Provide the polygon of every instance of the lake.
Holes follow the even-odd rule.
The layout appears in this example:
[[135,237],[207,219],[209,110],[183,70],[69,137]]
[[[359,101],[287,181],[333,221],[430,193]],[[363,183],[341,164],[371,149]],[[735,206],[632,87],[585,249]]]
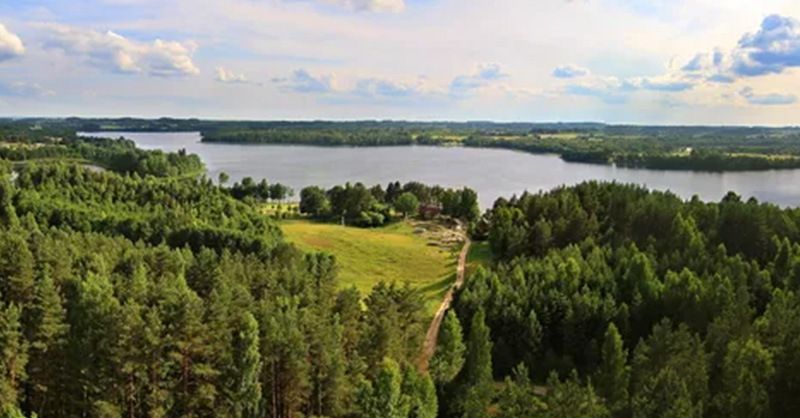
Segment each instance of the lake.
[[347,182],[361,182],[369,186],[380,184],[384,186],[391,181],[417,181],[449,187],[467,186],[478,191],[483,208],[491,206],[497,197],[507,197],[527,191],[535,192],[592,180],[639,184],[658,190],[669,190],[686,199],[696,194],[705,200],[718,201],[729,191],[784,206],[800,206],[800,170],[716,173],[665,171],[620,168],[609,166],[574,163],[568,163],[553,155],[539,155],[507,150],[425,146],[341,148],[283,145],[241,145],[200,143],[200,133],[141,133],[107,132],[89,134],[94,136],[117,137],[122,136],[134,140],[139,148],[172,151],[183,149],[200,156],[207,166],[209,176],[216,180],[220,172],[229,173],[232,183],[248,176],[258,180],[266,178],[268,182],[280,182],[299,190],[308,185],[330,187]]

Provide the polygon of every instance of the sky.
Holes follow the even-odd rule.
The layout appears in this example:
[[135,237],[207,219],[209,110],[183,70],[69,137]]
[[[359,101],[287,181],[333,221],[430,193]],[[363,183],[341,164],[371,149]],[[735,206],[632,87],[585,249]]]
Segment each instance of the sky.
[[800,125],[800,0],[170,0],[0,0],[0,116],[88,116],[191,117],[225,119],[327,119],[338,120],[393,119],[398,120],[591,121],[611,123],[733,125]]

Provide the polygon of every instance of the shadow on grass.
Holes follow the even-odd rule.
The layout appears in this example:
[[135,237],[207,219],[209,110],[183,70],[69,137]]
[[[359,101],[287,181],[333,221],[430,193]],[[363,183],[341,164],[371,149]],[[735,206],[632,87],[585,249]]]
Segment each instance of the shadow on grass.
[[446,276],[442,279],[434,283],[428,285],[419,289],[421,291],[425,293],[435,292],[439,298],[442,298],[447,292],[455,281],[456,279],[456,275],[457,274],[453,273]]

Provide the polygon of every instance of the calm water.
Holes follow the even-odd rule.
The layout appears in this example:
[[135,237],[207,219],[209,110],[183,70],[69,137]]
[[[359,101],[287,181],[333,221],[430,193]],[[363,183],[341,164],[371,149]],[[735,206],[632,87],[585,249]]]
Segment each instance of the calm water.
[[608,166],[568,163],[555,156],[530,154],[505,150],[411,146],[406,147],[344,148],[274,145],[201,144],[199,133],[105,133],[96,135],[115,137],[124,136],[135,141],[140,148],[173,151],[183,148],[200,156],[207,166],[209,176],[215,180],[222,171],[229,173],[232,183],[246,176],[286,184],[298,190],[307,185],[332,186],[350,181],[385,185],[391,181],[417,181],[451,187],[469,186],[480,194],[482,207],[488,207],[500,196],[509,197],[527,190],[533,192],[590,180],[614,181],[644,185],[652,189],[669,190],[686,199],[696,194],[705,200],[719,200],[730,190],[747,198],[751,197],[785,206],[800,206],[800,170],[735,173],[704,173],[626,169]]

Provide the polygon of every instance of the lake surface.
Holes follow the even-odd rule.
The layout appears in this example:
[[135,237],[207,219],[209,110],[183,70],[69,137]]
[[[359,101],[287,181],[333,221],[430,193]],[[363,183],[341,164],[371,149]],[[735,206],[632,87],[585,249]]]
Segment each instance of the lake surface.
[[478,191],[483,208],[491,206],[497,197],[507,197],[527,191],[534,192],[591,180],[633,183],[659,190],[669,190],[686,199],[698,194],[703,200],[718,201],[730,190],[746,198],[752,197],[784,206],[800,206],[800,170],[718,173],[663,171],[619,168],[608,166],[564,162],[557,156],[537,155],[509,150],[421,146],[354,148],[348,147],[337,148],[283,145],[242,145],[201,143],[199,133],[141,133],[107,132],[93,136],[117,137],[122,136],[134,140],[140,148],[173,151],[185,148],[188,152],[198,154],[206,164],[209,177],[216,180],[220,172],[229,173],[232,183],[247,176],[288,185],[298,191],[309,184],[330,187],[347,182],[361,182],[369,186],[380,184],[384,186],[391,181],[417,181],[449,187],[467,186]]

